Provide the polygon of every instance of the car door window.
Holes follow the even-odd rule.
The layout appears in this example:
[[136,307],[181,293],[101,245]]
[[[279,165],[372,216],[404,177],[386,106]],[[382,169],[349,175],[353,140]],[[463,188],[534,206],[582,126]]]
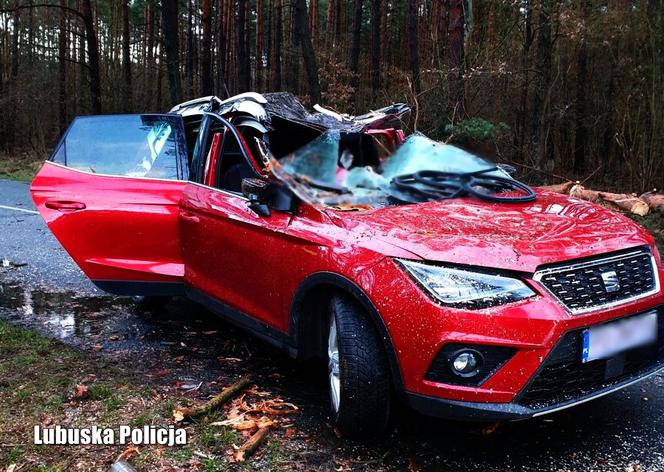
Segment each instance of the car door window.
[[186,143],[181,118],[176,115],[109,115],[76,118],[63,137],[50,160],[74,169],[97,174],[114,175],[141,178],[155,178],[173,180],[187,180],[188,174]]
[[229,127],[225,133],[217,174],[217,187],[224,190],[236,193],[241,193],[241,185],[244,178],[258,177],[250,165],[243,149],[242,143],[238,139]]
[[251,157],[247,155],[244,143],[240,140],[239,133],[231,124],[213,115],[208,115],[205,126],[205,132],[199,137],[194,154],[192,173],[197,175],[196,181],[208,186],[235,193],[241,194],[241,185],[244,178],[260,176],[250,163]]

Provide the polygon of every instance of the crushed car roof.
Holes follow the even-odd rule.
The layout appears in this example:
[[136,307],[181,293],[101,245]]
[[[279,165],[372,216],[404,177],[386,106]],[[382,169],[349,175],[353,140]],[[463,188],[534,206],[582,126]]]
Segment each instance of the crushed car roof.
[[381,108],[359,116],[354,116],[338,113],[318,105],[314,106],[315,113],[311,113],[304,106],[293,94],[286,92],[281,92],[261,94],[253,92],[248,92],[222,100],[215,96],[207,96],[179,104],[172,108],[169,112],[179,114],[185,117],[189,116],[200,115],[206,112],[213,112],[223,115],[234,113],[244,113],[252,116],[263,124],[270,125],[272,119],[276,117],[284,120],[295,122],[321,130],[336,129],[352,132],[356,132],[368,129],[392,127],[401,128],[401,122],[410,111],[409,105],[402,103],[398,103]]

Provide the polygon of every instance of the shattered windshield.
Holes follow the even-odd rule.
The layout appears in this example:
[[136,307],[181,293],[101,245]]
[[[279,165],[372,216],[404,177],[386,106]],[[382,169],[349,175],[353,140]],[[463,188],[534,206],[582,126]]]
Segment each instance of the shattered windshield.
[[281,159],[275,173],[290,184],[299,196],[307,201],[345,210],[356,210],[455,197],[458,185],[455,180],[457,176],[475,175],[487,179],[514,182],[509,175],[488,161],[452,145],[436,142],[419,133],[412,134],[392,153],[381,158],[376,150],[376,143],[370,135],[357,133],[351,134],[331,129],[300,149]]

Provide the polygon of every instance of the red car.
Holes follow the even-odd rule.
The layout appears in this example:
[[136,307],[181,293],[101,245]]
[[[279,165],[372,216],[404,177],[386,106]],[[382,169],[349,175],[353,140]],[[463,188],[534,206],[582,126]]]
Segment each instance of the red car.
[[319,108],[311,114],[290,95],[248,93],[224,101],[211,97],[178,105],[170,113],[82,117],[75,119],[31,185],[32,198],[50,229],[89,278],[100,288],[113,294],[149,297],[184,295],[296,357],[327,359],[332,413],[335,425],[348,437],[378,433],[386,427],[392,404],[400,401],[427,415],[470,420],[512,420],[542,415],[604,395],[656,373],[664,363],[664,295],[659,286],[664,270],[652,236],[627,218],[594,204],[524,186],[499,167],[453,146],[436,143],[417,133],[406,137],[398,125],[408,108],[398,104],[354,118]]

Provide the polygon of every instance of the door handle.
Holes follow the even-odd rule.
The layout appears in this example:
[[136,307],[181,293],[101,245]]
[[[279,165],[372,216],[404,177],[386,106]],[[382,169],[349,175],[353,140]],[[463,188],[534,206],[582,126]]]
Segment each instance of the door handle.
[[193,223],[197,223],[200,221],[199,217],[191,213],[185,211],[180,214],[183,219],[189,221]]
[[44,203],[47,208],[57,210],[63,212],[72,212],[82,210],[86,208],[85,203],[81,202],[66,200],[48,200]]

